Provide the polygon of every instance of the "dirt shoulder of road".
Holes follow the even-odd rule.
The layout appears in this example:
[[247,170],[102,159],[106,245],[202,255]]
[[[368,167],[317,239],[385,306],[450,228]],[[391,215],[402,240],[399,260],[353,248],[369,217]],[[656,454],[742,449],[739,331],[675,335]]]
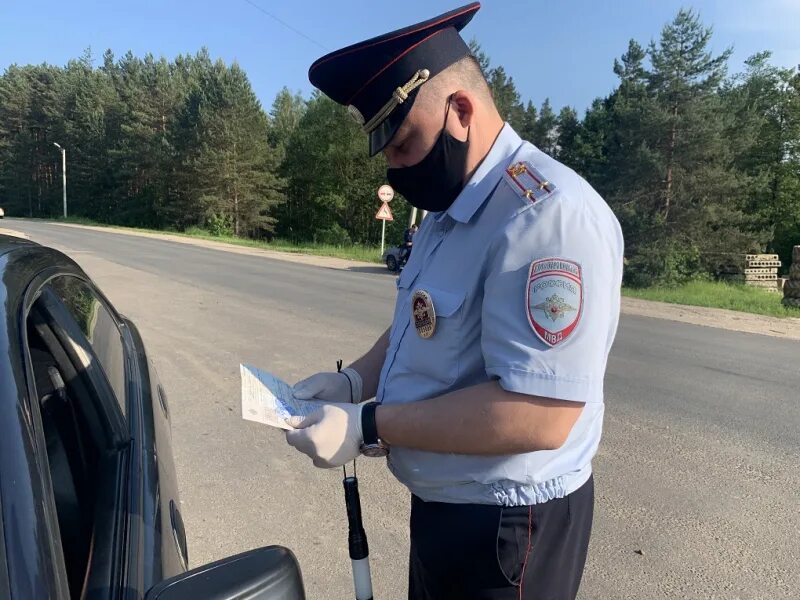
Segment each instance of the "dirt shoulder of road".
[[[779,318],[721,309],[681,305],[622,297],[622,313],[627,314],[669,320],[702,326],[713,327],[742,332],[759,334],[800,341],[800,318]],[[328,268],[364,272],[387,273],[385,267],[371,263],[330,257],[274,251],[163,233],[155,233],[136,231],[123,228],[89,226],[61,223],[56,223],[61,226],[90,229],[103,232],[113,232],[128,235],[153,238],[251,256],[256,256]],[[16,232],[0,229],[0,233],[8,233],[12,235],[25,235]]]
[[673,304],[639,299],[635,298],[622,297],[622,313],[669,320],[703,326],[713,327],[742,332],[759,334],[794,340],[800,340],[800,318],[780,318],[735,311],[722,309]]
[[27,235],[21,232],[0,227],[0,235],[5,235],[27,239],[29,239]]

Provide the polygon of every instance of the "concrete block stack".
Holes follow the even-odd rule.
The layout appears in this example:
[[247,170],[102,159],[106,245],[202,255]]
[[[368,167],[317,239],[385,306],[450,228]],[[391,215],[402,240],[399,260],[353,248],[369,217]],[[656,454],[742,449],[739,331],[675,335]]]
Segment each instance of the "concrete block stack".
[[789,272],[789,278],[784,282],[783,291],[783,305],[793,307],[800,308],[800,245],[793,246],[792,259],[792,263]]
[[746,254],[720,270],[720,278],[726,281],[742,282],[749,286],[762,288],[768,291],[780,292],[778,273],[781,263],[777,254]]

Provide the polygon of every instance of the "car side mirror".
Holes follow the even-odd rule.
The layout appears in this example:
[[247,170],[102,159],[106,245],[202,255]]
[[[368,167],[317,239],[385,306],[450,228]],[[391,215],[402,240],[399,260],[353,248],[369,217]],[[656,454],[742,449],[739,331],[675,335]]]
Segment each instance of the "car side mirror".
[[280,546],[270,546],[239,554],[189,571],[161,582],[147,592],[145,600],[199,600],[206,599],[221,600],[243,598],[250,600],[305,600],[305,596],[300,569],[294,554],[288,549]]

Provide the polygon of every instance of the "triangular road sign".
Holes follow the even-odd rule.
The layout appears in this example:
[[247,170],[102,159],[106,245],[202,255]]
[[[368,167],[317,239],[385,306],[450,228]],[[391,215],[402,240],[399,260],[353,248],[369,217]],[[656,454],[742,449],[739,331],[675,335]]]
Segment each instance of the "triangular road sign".
[[389,221],[393,221],[393,216],[390,208],[388,204],[384,202],[378,211],[375,218],[379,220]]

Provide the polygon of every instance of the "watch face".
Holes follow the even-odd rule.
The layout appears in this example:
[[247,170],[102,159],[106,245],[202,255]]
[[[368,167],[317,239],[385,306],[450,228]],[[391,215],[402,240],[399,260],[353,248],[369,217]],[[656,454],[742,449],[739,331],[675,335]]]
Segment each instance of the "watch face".
[[361,452],[364,456],[372,458],[378,458],[387,456],[389,454],[389,450],[386,446],[379,444],[372,444],[366,445],[366,444],[361,447]]

